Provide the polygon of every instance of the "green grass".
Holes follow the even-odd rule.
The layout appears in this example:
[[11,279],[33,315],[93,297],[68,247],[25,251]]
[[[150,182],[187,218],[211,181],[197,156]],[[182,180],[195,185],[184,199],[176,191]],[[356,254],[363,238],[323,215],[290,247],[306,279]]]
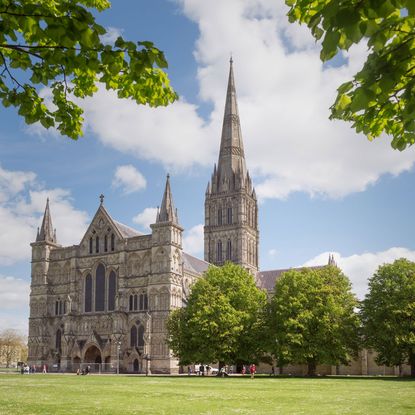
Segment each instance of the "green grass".
[[247,377],[222,378],[210,377],[155,377],[100,375],[79,376],[73,375],[0,375],[0,414],[43,414],[98,414],[102,415],[117,414],[255,414],[365,414],[386,414],[390,415],[415,414],[415,381],[392,378],[282,378],[258,377],[252,380]]

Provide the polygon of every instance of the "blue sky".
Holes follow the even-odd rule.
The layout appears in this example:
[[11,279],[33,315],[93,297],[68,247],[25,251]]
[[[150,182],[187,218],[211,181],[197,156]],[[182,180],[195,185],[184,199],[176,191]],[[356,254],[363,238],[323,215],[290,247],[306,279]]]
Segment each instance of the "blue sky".
[[30,242],[34,240],[47,197],[51,198],[52,216],[59,240],[65,244],[79,243],[98,206],[100,193],[105,193],[105,206],[115,219],[143,231],[154,217],[154,209],[160,204],[166,173],[171,172],[173,195],[185,231],[185,249],[203,259],[202,235],[204,192],[218,154],[230,52],[233,56],[239,106],[247,163],[260,198],[260,268],[270,269],[325,263],[333,252],[338,263],[352,280],[355,291],[361,296],[365,293],[367,279],[379,265],[401,256],[415,260],[415,227],[412,216],[415,199],[414,147],[402,153],[391,150],[387,136],[370,143],[344,123],[328,121],[328,109],[334,98],[336,87],[355,73],[364,61],[366,46],[362,43],[336,61],[335,65],[322,65],[318,58],[319,49],[305,28],[287,23],[285,5],[273,0],[215,0],[147,1],[117,0],[111,9],[97,15],[98,20],[114,37],[119,33],[131,40],[152,40],[167,56],[171,80],[180,97],[179,102],[165,109],[140,108],[131,102],[117,100],[114,95],[103,90],[83,103],[86,121],[85,136],[76,142],[36,126],[27,127],[12,108],[0,108],[0,221],[3,231],[0,235],[0,328],[14,326],[26,332],[30,275]]

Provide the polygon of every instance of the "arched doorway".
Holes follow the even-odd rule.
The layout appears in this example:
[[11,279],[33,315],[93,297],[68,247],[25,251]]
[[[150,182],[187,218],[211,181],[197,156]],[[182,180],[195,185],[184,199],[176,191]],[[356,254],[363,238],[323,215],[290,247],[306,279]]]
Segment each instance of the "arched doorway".
[[85,363],[95,363],[99,364],[102,363],[102,359],[100,350],[94,345],[93,345],[89,347],[85,353],[84,360]]
[[133,363],[133,372],[135,373],[139,373],[139,363],[138,359],[135,359]]

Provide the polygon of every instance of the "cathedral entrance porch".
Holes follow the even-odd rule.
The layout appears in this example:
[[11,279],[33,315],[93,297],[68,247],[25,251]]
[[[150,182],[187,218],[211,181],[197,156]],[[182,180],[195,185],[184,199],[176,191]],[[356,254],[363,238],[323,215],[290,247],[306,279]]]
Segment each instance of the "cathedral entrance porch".
[[84,365],[83,366],[89,365],[92,372],[101,372],[102,355],[100,350],[97,346],[93,345],[92,345],[86,350],[83,361]]

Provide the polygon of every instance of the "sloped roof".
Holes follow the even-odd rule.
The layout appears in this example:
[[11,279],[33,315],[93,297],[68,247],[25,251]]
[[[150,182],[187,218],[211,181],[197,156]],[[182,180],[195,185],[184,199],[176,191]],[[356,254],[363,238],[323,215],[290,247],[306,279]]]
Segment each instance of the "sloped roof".
[[268,291],[273,291],[274,289],[276,280],[285,272],[292,270],[298,271],[304,269],[317,269],[325,267],[323,266],[313,266],[309,267],[304,267],[294,268],[282,269],[263,271],[259,271],[256,275],[256,282],[258,287],[262,289],[266,289]]
[[129,238],[131,237],[143,235],[142,233],[126,225],[112,219],[115,225],[124,238]]
[[193,272],[200,274],[206,271],[210,264],[207,262],[199,259],[187,253],[183,252],[183,257],[184,269],[188,271]]

